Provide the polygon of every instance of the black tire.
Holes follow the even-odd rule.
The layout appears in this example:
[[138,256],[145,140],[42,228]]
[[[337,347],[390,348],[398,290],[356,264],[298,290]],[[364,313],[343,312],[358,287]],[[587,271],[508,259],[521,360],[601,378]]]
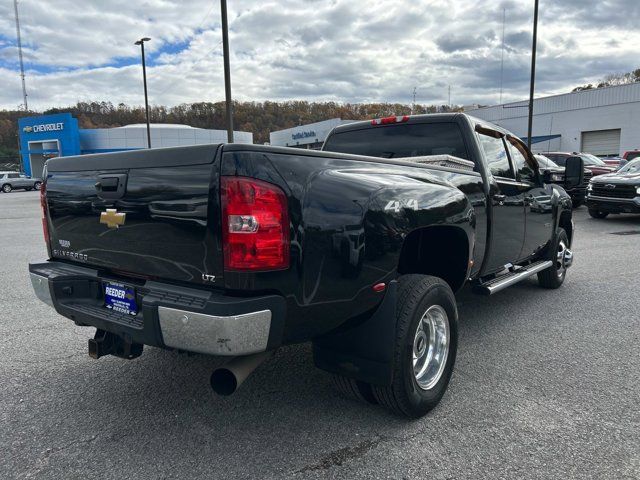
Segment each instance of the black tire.
[[12,190],[12,186],[9,184],[4,184],[2,187],[2,191],[5,193],[10,193]]
[[377,402],[372,392],[372,388],[369,384],[336,374],[332,374],[332,382],[335,388],[345,397],[367,403],[376,404]]
[[560,263],[558,259],[558,254],[562,241],[567,249],[569,245],[568,237],[564,229],[559,228],[556,237],[553,242],[552,246],[549,250],[549,254],[547,259],[551,260],[553,263],[552,267],[542,271],[537,274],[539,285],[544,288],[553,289],[559,288],[563,283],[566,277],[567,270]]
[[598,219],[602,219],[606,218],[609,214],[609,213],[589,208],[588,210],[589,214],[592,218]]
[[33,188],[36,190],[40,190],[42,182],[37,181],[36,183],[35,181]]
[[[448,284],[438,277],[411,274],[400,277],[399,282],[396,316],[397,317],[395,345],[395,353],[392,385],[387,387],[372,386],[372,391],[378,403],[396,413],[412,418],[422,417],[437,405],[443,396],[449,383],[455,362],[458,341],[457,310],[454,294]],[[425,312],[432,306],[440,306],[446,313],[449,330],[449,347],[443,370],[434,385],[427,390],[420,387],[413,370],[413,354],[416,332]]]

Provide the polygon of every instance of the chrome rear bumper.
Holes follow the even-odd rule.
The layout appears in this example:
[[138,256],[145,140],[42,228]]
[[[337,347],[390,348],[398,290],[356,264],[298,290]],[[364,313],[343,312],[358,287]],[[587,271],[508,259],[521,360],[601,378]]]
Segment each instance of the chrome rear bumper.
[[73,320],[77,325],[90,326],[113,333],[131,342],[220,356],[236,356],[253,354],[277,348],[282,342],[286,309],[284,299],[276,295],[256,297],[232,297],[218,291],[187,287],[180,287],[155,281],[137,282],[135,286],[139,309],[136,315],[121,314],[105,307],[103,281],[97,270],[65,263],[52,261],[30,265],[30,277],[36,296],[45,303],[55,308],[58,313]]

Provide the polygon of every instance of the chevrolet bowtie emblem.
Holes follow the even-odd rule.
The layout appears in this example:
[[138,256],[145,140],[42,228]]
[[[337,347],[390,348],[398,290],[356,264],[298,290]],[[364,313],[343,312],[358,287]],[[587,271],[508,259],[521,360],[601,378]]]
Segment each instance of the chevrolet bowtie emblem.
[[120,225],[124,225],[126,216],[126,213],[118,213],[116,209],[108,209],[100,214],[100,224],[106,224],[108,228],[113,228],[117,229]]

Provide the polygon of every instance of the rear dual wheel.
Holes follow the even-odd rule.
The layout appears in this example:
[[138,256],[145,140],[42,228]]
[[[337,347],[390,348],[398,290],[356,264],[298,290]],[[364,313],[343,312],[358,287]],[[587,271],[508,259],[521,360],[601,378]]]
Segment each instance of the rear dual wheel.
[[393,380],[390,386],[371,385],[339,376],[334,376],[334,383],[338,384],[339,390],[350,396],[373,403],[378,403],[396,413],[412,418],[418,418],[425,415],[438,404],[445,392],[449,383],[456,357],[458,336],[457,317],[457,309],[454,295],[448,284],[438,277],[410,274],[399,278],[396,318],[395,355],[393,367]]

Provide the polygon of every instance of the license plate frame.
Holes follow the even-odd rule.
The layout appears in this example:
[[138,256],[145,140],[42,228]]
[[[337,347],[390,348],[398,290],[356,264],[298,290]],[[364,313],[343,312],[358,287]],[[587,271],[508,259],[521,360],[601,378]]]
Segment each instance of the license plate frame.
[[104,304],[105,308],[119,313],[133,316],[137,315],[139,310],[137,305],[136,292],[135,288],[131,286],[116,282],[103,282]]

